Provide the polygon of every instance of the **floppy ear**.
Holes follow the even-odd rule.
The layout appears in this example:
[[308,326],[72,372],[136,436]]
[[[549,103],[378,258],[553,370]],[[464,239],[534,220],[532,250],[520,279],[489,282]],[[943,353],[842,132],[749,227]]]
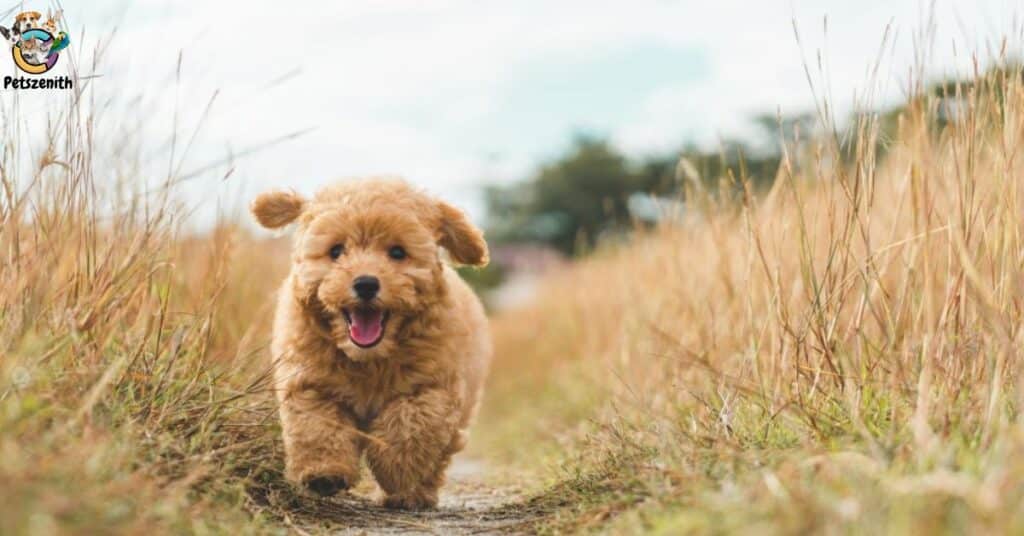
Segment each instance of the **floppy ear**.
[[455,207],[444,202],[438,202],[440,215],[438,243],[448,251],[453,260],[461,264],[485,267],[489,261],[489,252],[481,230],[470,223],[462,211]]
[[258,195],[249,208],[257,220],[264,228],[276,229],[292,223],[303,211],[306,201],[299,195],[293,192],[277,191],[272,191]]

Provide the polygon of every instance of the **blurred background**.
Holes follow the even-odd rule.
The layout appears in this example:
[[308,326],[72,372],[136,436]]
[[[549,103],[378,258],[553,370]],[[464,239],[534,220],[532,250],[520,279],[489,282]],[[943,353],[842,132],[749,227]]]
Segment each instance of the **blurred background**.
[[[310,2],[297,6],[265,1],[189,3],[161,0],[135,2],[94,0],[58,4],[77,44],[74,55],[56,70],[73,68],[107,98],[91,104],[120,120],[99,125],[114,137],[151,141],[123,151],[146,151],[138,160],[156,166],[145,175],[158,182],[170,174],[183,176],[183,200],[193,212],[187,225],[200,232],[222,219],[249,221],[243,210],[256,192],[286,186],[308,194],[331,180],[370,174],[397,174],[462,206],[486,229],[495,249],[495,266],[476,282],[494,287],[511,273],[533,273],[665,215],[657,200],[679,199],[677,160],[684,154],[696,174],[712,184],[742,158],[753,182],[767,185],[775,177],[779,156],[778,132],[813,125],[815,95],[828,100],[838,125],[854,115],[855,101],[891,112],[908,98],[910,77],[939,81],[967,77],[975,66],[966,51],[999,48],[998,37],[1012,31],[1015,2],[825,1],[708,2],[655,0],[625,3],[559,2],[382,1]],[[26,117],[53,104],[54,94],[7,92],[2,99],[17,100]],[[510,285],[498,300],[516,301],[522,285]],[[12,14],[27,5],[19,2],[5,10]],[[828,84],[808,84],[811,74]],[[928,73],[911,72],[927,64]]]
[[[87,1],[60,3],[75,40],[79,74],[102,76],[94,82],[111,93],[107,106],[128,108],[144,119],[137,134],[169,138],[176,130],[184,140],[201,125],[184,167],[192,170],[234,156],[230,164],[193,183],[190,190],[206,225],[220,210],[241,206],[229,194],[251,196],[265,188],[288,186],[307,192],[335,178],[369,174],[399,174],[461,204],[480,220],[489,216],[487,187],[521,184],[576,153],[605,149],[632,171],[655,166],[683,150],[716,152],[724,145],[743,144],[760,152],[772,151],[776,115],[798,118],[814,109],[801,58],[815,65],[818,50],[826,54],[831,95],[837,116],[849,112],[855,94],[875,90],[879,106],[903,100],[918,39],[933,40],[931,75],[942,78],[972,68],[964,50],[999,46],[995,40],[1012,27],[1013,1],[938,2],[930,13],[921,1],[826,1],[706,2],[662,0],[595,4],[591,2],[518,2],[514,5],[461,1],[314,1],[295,6],[266,2]],[[44,94],[21,93],[22,107],[47,106]],[[882,58],[878,87],[866,87],[868,70]],[[89,61],[97,50],[108,60],[94,73]],[[938,20],[932,35],[920,33],[929,16]],[[234,170],[230,181],[213,180],[229,167]],[[880,51],[888,24],[894,39]],[[294,133],[303,138],[265,146]],[[19,2],[3,10],[11,13],[31,3]],[[641,191],[656,178],[631,186]]]

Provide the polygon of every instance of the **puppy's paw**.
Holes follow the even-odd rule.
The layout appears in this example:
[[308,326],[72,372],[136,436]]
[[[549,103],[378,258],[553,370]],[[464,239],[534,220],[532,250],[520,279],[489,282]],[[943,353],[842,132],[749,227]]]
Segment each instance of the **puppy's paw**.
[[322,497],[327,497],[335,495],[340,491],[348,490],[351,484],[344,476],[338,475],[310,475],[302,479],[301,483],[304,488]]
[[341,491],[350,489],[359,483],[360,476],[358,465],[345,463],[336,460],[328,463],[320,463],[300,465],[293,463],[288,466],[286,473],[287,478],[301,489],[306,490],[320,496],[325,497],[334,495]]
[[418,492],[412,492],[391,494],[385,497],[383,501],[383,506],[390,509],[413,510],[418,510],[431,509],[437,507],[438,498],[436,492],[429,492],[422,491]]

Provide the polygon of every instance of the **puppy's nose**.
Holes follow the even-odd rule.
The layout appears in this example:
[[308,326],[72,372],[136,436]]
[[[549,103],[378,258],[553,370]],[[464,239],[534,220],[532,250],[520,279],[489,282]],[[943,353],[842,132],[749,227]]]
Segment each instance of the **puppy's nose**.
[[376,296],[380,288],[380,284],[378,278],[371,276],[363,275],[356,278],[353,283],[353,289],[357,296],[363,300],[371,300]]

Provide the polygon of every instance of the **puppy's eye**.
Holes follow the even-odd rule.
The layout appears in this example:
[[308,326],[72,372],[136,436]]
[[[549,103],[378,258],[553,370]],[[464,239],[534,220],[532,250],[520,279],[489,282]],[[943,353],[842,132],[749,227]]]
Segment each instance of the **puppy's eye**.
[[329,255],[332,259],[336,259],[340,257],[344,250],[344,246],[341,244],[336,244],[331,247],[329,251]]
[[405,250],[400,246],[395,245],[391,247],[388,251],[389,257],[395,260],[401,260],[406,258],[407,254]]

